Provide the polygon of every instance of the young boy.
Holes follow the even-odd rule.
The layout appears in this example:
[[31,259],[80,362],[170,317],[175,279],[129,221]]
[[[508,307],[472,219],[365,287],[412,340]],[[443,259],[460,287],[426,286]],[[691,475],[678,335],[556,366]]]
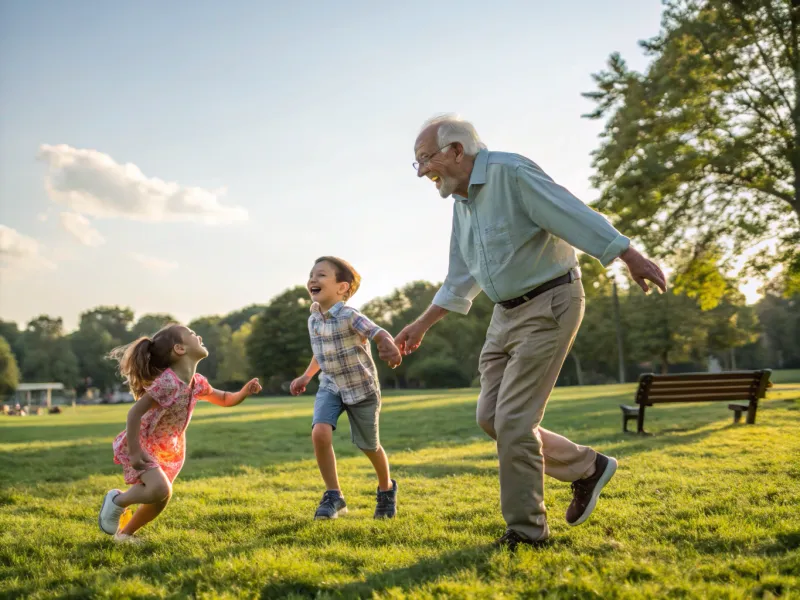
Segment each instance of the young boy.
[[361,277],[349,263],[336,257],[325,256],[316,260],[306,286],[313,301],[308,324],[313,354],[311,362],[305,373],[291,383],[291,394],[296,395],[302,393],[313,376],[321,370],[319,390],[316,397],[312,423],[312,440],[319,469],[327,489],[315,513],[315,519],[333,519],[348,511],[339,485],[335,456],[332,444],[332,433],[342,412],[347,412],[351,430],[352,442],[362,450],[371,461],[378,477],[377,503],[373,518],[393,518],[396,514],[397,482],[391,479],[387,456],[380,444],[378,421],[381,403],[379,382],[368,339],[374,339],[378,346],[379,356],[393,368],[401,363],[401,355],[391,335],[345,303],[359,289]]

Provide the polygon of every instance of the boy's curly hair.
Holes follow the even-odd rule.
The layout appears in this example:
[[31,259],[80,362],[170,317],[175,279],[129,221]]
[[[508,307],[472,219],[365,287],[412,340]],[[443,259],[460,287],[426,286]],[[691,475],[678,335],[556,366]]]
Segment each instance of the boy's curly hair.
[[360,287],[361,279],[360,275],[350,263],[340,258],[332,256],[323,256],[315,260],[315,266],[321,262],[329,262],[335,267],[336,283],[346,282],[350,285],[349,289],[345,295],[345,301],[353,296]]

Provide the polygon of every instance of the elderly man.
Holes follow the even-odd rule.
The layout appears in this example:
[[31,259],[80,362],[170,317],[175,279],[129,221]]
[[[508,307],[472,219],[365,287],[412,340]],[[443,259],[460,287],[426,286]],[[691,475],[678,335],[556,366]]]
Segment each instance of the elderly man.
[[619,233],[602,217],[548,177],[537,164],[519,155],[488,151],[471,124],[456,117],[444,116],[426,122],[415,142],[417,176],[430,178],[443,198],[455,197],[448,274],[429,309],[399,333],[395,341],[405,355],[418,348],[426,331],[450,311],[466,314],[474,297],[482,290],[496,303],[479,364],[481,387],[477,408],[477,423],[496,441],[500,467],[501,508],[508,529],[496,542],[513,549],[520,544],[536,544],[550,537],[543,497],[544,473],[562,481],[572,482],[573,498],[565,517],[570,526],[583,523],[593,511],[600,492],[616,471],[617,461],[540,427],[547,402],[580,325],[584,310],[584,296],[575,248],[580,249],[607,265],[618,257],[625,262],[634,280],[647,292],[647,279],[665,291],[665,278],[659,267],[631,247],[629,239]]

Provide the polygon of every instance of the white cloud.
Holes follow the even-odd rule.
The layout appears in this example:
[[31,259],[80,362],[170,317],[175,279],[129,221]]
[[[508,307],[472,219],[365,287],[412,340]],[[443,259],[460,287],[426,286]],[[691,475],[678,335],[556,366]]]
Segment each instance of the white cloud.
[[42,268],[55,269],[55,264],[41,255],[43,249],[39,242],[33,238],[20,233],[14,229],[0,224],[0,266],[8,268]]
[[173,270],[179,267],[177,262],[166,260],[159,258],[131,252],[128,256],[148,269],[154,271],[161,273],[165,273]]
[[90,149],[77,149],[64,144],[55,146],[45,144],[39,147],[38,158],[50,166],[45,185],[51,198],[80,213],[94,217],[127,219],[154,222],[199,222],[207,224],[219,224],[248,219],[248,214],[245,208],[222,204],[220,200],[226,193],[225,189],[211,190],[199,187],[192,187],[145,176],[137,166],[131,163],[119,164],[109,155]]
[[83,244],[89,246],[99,246],[105,243],[105,238],[93,227],[88,219],[79,213],[62,212],[60,216],[62,227],[71,234]]

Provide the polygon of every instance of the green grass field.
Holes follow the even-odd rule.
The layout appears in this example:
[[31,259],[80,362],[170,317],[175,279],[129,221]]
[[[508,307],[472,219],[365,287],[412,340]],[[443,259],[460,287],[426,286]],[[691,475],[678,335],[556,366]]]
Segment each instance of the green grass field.
[[323,490],[310,447],[311,397],[251,400],[233,410],[200,405],[188,430],[188,461],[177,481],[172,503],[158,520],[142,531],[143,545],[118,546],[98,530],[96,519],[101,497],[108,488],[123,486],[120,468],[112,463],[111,440],[123,428],[127,406],[80,407],[60,415],[0,419],[0,596],[15,598],[89,597],[318,598],[360,597],[555,598],[745,598],[800,597],[800,383],[782,383],[773,388],[759,410],[757,426],[734,425],[725,403],[657,406],[647,412],[649,436],[622,435],[618,403],[631,403],[634,385],[557,389],[549,406],[543,425],[619,458],[621,466],[590,520],[582,527],[568,528],[563,515],[571,496],[568,485],[548,479],[546,496],[553,539],[548,547],[511,552],[493,549],[491,541],[503,532],[494,447],[473,422],[476,390],[387,394],[382,413],[382,438],[399,484],[399,519],[388,522],[373,521],[375,480],[368,461],[350,444],[346,418],[335,436],[341,477],[351,514],[332,522],[315,522],[311,519]]

